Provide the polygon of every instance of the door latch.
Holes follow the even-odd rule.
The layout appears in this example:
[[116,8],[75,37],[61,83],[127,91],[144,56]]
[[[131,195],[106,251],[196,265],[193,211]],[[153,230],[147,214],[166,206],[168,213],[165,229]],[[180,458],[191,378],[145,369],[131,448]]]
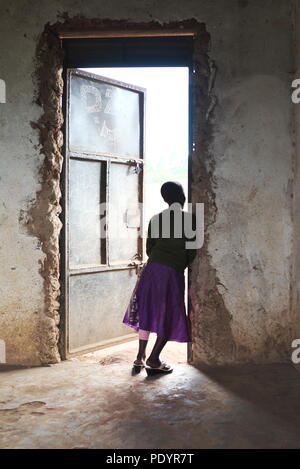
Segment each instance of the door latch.
[[131,165],[134,165],[134,173],[138,174],[142,171],[143,167],[142,163],[137,161],[133,159],[130,159],[129,162]]
[[135,268],[136,273],[137,275],[142,267],[143,267],[144,263],[143,263],[141,254],[137,253],[133,256],[134,261],[133,259],[128,265],[129,266],[134,266]]

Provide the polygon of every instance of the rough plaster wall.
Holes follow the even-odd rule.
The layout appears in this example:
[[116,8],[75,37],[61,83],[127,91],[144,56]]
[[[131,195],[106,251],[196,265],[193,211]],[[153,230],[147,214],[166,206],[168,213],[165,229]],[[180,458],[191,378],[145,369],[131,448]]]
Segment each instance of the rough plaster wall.
[[218,214],[215,225],[210,230],[210,252],[212,256],[212,265],[216,268],[220,284],[218,288],[232,317],[231,330],[235,344],[234,359],[274,360],[289,353],[293,327],[289,310],[291,250],[292,231],[290,210],[291,144],[289,133],[288,89],[280,78],[264,75],[246,78],[242,83],[233,84],[223,101],[222,117],[235,122],[230,130],[222,123],[218,129],[222,133],[221,144],[216,147],[215,154],[217,158],[215,177],[217,182],[216,199]]
[[136,0],[107,2],[95,0],[36,2],[20,0],[9,3],[0,0],[0,41],[7,46],[0,51],[0,78],[7,80],[8,104],[0,105],[1,159],[1,200],[6,201],[1,210],[1,222],[4,235],[1,252],[0,338],[6,339],[9,363],[36,364],[42,361],[54,361],[58,359],[55,343],[57,335],[56,316],[50,314],[42,276],[45,272],[44,235],[37,237],[31,210],[41,186],[38,178],[43,160],[39,145],[39,133],[29,125],[41,117],[41,109],[32,101],[37,84],[32,74],[36,68],[34,61],[36,45],[46,23],[56,23],[58,14],[66,11],[70,17],[81,14],[89,18],[129,19],[133,21],[176,21],[193,17],[206,24],[212,38],[211,56],[217,64],[218,73],[214,91],[218,99],[211,128],[213,134],[209,140],[210,156],[202,169],[194,175],[193,200],[204,200],[206,187],[214,207],[210,214],[205,250],[193,264],[194,361],[199,362],[273,361],[287,358],[295,320],[294,314],[290,308],[292,234],[291,213],[292,147],[291,110],[289,98],[292,62],[292,15],[290,2],[281,0],[237,0],[140,1]]
[[[297,320],[296,310],[291,308],[292,240],[292,189],[293,171],[292,108],[289,96],[293,62],[292,35],[292,5],[287,2],[237,2],[235,8],[223,16],[222,25],[227,30],[219,42],[211,27],[207,24],[213,40],[213,49],[211,55],[216,61],[219,71],[215,87],[218,103],[215,113],[210,151],[213,155],[213,185],[216,210],[214,222],[208,229],[208,255],[210,259],[210,274],[202,285],[200,307],[197,313],[199,334],[195,334],[194,355],[196,360],[219,363],[245,361],[263,362],[289,359],[291,352],[290,344],[295,335]],[[207,259],[202,269],[200,262],[194,284],[201,284],[207,270]],[[232,27],[234,14],[237,28]],[[222,297],[215,295],[215,286]],[[224,50],[230,51],[230,55],[224,55]]]
[[[219,76],[216,86],[219,102],[212,146],[215,162],[214,172],[217,213],[215,224],[209,228],[210,237],[209,250],[211,257],[211,265],[215,267],[219,282],[218,289],[231,316],[230,328],[234,344],[231,357],[227,357],[228,361],[270,361],[289,359],[291,352],[291,343],[296,325],[296,314],[290,307],[292,252],[291,186],[293,157],[292,135],[292,108],[290,98],[290,87],[292,68],[292,40],[291,5],[287,2],[266,2],[259,4],[259,9],[255,7],[256,2],[239,2],[241,7],[237,18],[240,29],[228,31],[222,46],[231,51],[231,61]],[[221,363],[225,358],[219,349],[219,355],[211,358]],[[220,70],[224,60],[224,55],[217,62]]]
[[[34,41],[24,37],[29,29],[20,27],[21,20],[11,36],[12,22],[17,10],[9,16],[5,9],[4,1],[2,2],[0,15],[1,41],[0,64],[1,77],[7,82],[7,103],[0,106],[0,143],[1,147],[0,172],[0,201],[1,238],[0,261],[1,268],[0,279],[0,338],[6,342],[7,360],[12,363],[33,364],[39,363],[39,322],[43,308],[43,282],[39,272],[39,263],[43,262],[44,257],[38,239],[30,237],[19,222],[22,209],[27,210],[28,202],[35,199],[36,191],[39,187],[37,173],[43,159],[38,150],[36,133],[31,129],[30,119],[35,120],[39,115],[39,109],[32,104],[34,89],[32,81]],[[2,20],[4,16],[11,20],[6,23]]]

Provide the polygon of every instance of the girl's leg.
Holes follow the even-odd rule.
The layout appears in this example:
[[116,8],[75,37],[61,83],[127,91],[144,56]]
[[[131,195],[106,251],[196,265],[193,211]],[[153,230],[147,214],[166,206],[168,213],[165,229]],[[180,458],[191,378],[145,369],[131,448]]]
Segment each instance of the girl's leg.
[[139,348],[138,352],[137,357],[134,363],[138,365],[141,364],[142,364],[143,360],[145,360],[146,356],[146,349],[150,333],[149,331],[145,331],[140,329],[139,332]]
[[163,348],[166,344],[167,340],[158,336],[157,337],[157,338],[152,351],[148,359],[147,360],[146,364],[152,367],[156,367],[160,366],[161,362],[159,358],[159,356]]

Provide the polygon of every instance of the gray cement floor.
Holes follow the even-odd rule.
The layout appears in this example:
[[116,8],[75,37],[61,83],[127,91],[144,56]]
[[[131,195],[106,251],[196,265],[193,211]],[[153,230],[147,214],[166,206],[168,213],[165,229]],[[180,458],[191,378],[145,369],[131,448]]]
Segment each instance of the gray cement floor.
[[4,371],[0,372],[0,448],[173,448],[184,449],[207,448],[300,448],[300,374],[293,366],[284,364],[213,369],[202,371],[186,364],[186,345],[169,343],[161,357],[176,366],[173,374],[155,378],[147,378],[145,371],[135,377],[130,374],[131,362],[135,354],[136,342],[130,342],[48,367]]

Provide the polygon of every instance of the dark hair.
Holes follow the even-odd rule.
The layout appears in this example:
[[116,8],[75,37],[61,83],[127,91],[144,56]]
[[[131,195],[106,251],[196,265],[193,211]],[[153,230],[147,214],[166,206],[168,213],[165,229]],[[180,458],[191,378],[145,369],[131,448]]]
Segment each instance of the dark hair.
[[178,203],[183,207],[186,199],[182,185],[178,182],[174,181],[166,181],[161,187],[161,194],[165,202],[169,204],[170,205],[174,203]]

